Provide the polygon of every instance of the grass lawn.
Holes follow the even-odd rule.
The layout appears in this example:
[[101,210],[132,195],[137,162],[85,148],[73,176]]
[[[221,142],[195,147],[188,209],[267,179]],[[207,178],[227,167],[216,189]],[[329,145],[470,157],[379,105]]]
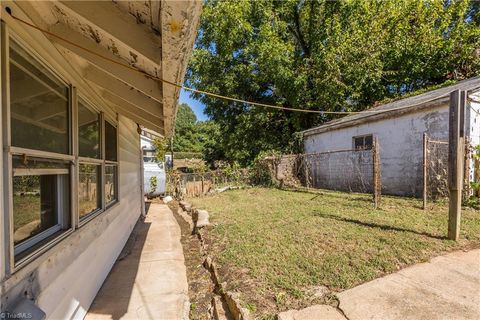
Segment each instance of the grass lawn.
[[14,215],[14,231],[18,230],[21,227],[30,223],[34,221],[40,221],[40,196],[30,195],[16,195],[13,197]]
[[275,313],[292,308],[305,307],[317,302],[334,303],[331,293],[322,298],[315,295],[316,287],[325,286],[333,293],[349,288],[412,264],[426,261],[435,256],[451,250],[480,247],[480,210],[463,209],[461,239],[458,243],[444,239],[447,229],[448,207],[446,203],[436,203],[427,211],[421,210],[421,201],[417,199],[391,197],[383,196],[379,210],[373,209],[370,195],[344,193],[328,191],[299,192],[262,188],[241,189],[206,197],[188,199],[196,207],[208,210],[215,226],[205,231],[206,239],[210,252],[219,264],[222,281],[227,281],[230,290],[241,291],[243,303],[258,317],[269,318]]

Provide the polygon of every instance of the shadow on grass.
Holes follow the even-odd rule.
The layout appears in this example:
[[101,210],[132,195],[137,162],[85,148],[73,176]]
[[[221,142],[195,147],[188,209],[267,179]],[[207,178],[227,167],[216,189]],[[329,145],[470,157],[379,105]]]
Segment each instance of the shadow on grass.
[[315,212],[313,214],[320,217],[339,221],[351,223],[371,228],[375,228],[383,230],[406,232],[441,240],[445,240],[448,238],[445,236],[439,236],[435,235],[425,232],[419,232],[414,230],[398,227],[387,225],[379,224],[368,222],[366,222],[355,219],[341,217],[334,215]]

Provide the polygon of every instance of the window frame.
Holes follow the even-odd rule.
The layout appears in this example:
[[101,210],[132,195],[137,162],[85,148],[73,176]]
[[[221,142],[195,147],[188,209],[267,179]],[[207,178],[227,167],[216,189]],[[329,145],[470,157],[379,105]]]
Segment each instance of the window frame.
[[[103,116],[102,127],[103,141],[102,152],[104,161],[104,165],[102,167],[102,174],[103,182],[102,187],[103,197],[102,199],[105,209],[107,209],[113,206],[119,202],[119,141],[119,131],[118,122],[115,123],[104,117]],[[105,136],[106,138],[105,131],[105,123],[108,123],[115,128],[115,132],[116,148],[115,152],[117,161],[106,160],[106,154],[105,147],[106,143]],[[115,199],[107,203],[106,200],[105,188],[106,174],[105,169],[106,165],[111,165],[115,167],[114,184],[114,193]]]
[[[102,188],[104,179],[104,160],[103,162],[104,155],[103,144],[104,146],[103,116],[104,118],[103,112],[99,111],[91,101],[82,94],[77,92],[73,112],[71,113],[75,115],[74,123],[75,131],[73,138],[75,147],[74,151],[75,155],[76,179],[76,188],[75,196],[76,212],[75,223],[78,229],[80,228],[96,217],[106,210],[104,203],[104,193]],[[98,114],[99,118],[99,136],[100,158],[95,158],[83,157],[79,155],[79,132],[78,115],[80,98],[82,99],[86,108]],[[80,164],[90,164],[100,166],[100,181],[96,183],[100,186],[100,207],[84,216],[80,218],[80,210],[79,206],[80,202],[78,189],[80,182]]]
[[[118,114],[107,109],[103,111],[88,99],[88,92],[80,93],[82,100],[99,115],[100,131],[100,136],[99,140],[101,157],[99,159],[79,157],[78,132],[78,110],[79,94],[76,87],[67,79],[59,74],[58,69],[50,63],[21,37],[21,33],[12,30],[4,21],[0,21],[0,89],[2,94],[0,100],[1,113],[0,120],[2,126],[0,136],[0,142],[3,151],[0,160],[3,170],[3,180],[0,180],[0,188],[3,187],[3,201],[0,205],[2,213],[0,217],[0,228],[4,234],[5,241],[0,245],[0,279],[10,276],[41,257],[45,257],[46,253],[87,223],[116,205],[120,202],[120,190],[119,127]],[[28,55],[32,59],[39,64],[52,76],[66,86],[68,90],[67,124],[68,142],[67,154],[58,153],[12,146],[10,102],[10,41],[15,41]],[[69,193],[63,199],[68,199],[69,203],[67,207],[69,211],[68,215],[57,213],[59,221],[68,217],[69,221],[67,229],[54,230],[55,226],[43,231],[24,242],[20,242],[17,246],[25,246],[28,251],[22,250],[23,254],[19,256],[15,254],[14,235],[13,188],[13,159],[14,155],[25,155],[34,158],[66,161],[69,177],[66,181],[69,187]],[[78,197],[79,175],[80,164],[89,162],[99,165],[101,169],[100,176],[101,208],[92,212],[80,220]],[[116,128],[116,161],[105,160],[105,120]],[[116,169],[115,180],[115,199],[107,204],[105,202],[105,190],[104,186],[106,165],[114,165]],[[33,237],[36,241],[30,241]]]
[[[58,215],[59,221],[57,224],[23,241],[17,245],[14,244],[14,255],[16,255],[24,252],[52,236],[56,233],[60,232],[62,229],[63,219],[66,217],[63,215]],[[57,185],[61,180],[59,175],[70,175],[72,174],[70,169],[31,169],[32,173],[38,172],[37,176],[38,175],[49,175],[51,174],[56,175]],[[62,207],[61,203],[68,197],[70,201],[71,194],[66,194],[61,197],[56,198],[57,207],[61,208]],[[24,169],[19,169],[19,171],[29,171]],[[70,191],[71,187],[70,185],[68,189]],[[15,177],[14,173],[11,177]],[[72,224],[72,221],[69,223]]]
[[[4,211],[3,218],[6,243],[4,249],[8,261],[4,261],[5,267],[5,274],[10,275],[27,265],[73,232],[75,228],[74,221],[75,213],[72,194],[75,183],[74,175],[75,169],[72,140],[73,136],[72,114],[74,99],[74,90],[72,85],[56,72],[54,68],[43,59],[19,36],[7,28],[6,24],[2,20],[1,27],[1,45],[0,59],[2,86],[2,138],[3,152],[2,157],[3,163]],[[28,55],[44,68],[54,77],[68,88],[68,107],[67,111],[68,135],[68,154],[63,154],[52,152],[12,146],[10,100],[10,57],[9,53],[11,40],[15,41]],[[59,235],[41,244],[42,240],[48,239],[48,235],[52,236],[60,230],[54,230],[56,225],[15,246],[14,241],[13,183],[13,155],[25,155],[29,157],[60,160],[69,163],[68,167],[69,175],[68,183],[70,192],[68,205],[70,222],[68,227]],[[31,252],[27,253],[16,261],[16,248],[23,248],[22,252],[31,248]]]
[[[373,141],[374,135],[372,134],[365,134],[363,135],[353,136],[352,139],[352,149],[355,151],[360,151],[371,150],[373,147]],[[371,137],[372,141],[372,143],[370,147],[369,148],[365,148],[365,141],[367,137]],[[361,139],[360,138],[362,139],[362,144],[363,148],[356,148],[356,143],[355,143],[357,139]]]

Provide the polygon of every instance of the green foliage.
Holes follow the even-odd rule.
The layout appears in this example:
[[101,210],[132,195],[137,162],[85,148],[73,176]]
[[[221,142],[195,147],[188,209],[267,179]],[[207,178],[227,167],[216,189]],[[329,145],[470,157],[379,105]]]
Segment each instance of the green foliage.
[[274,169],[271,161],[265,160],[265,158],[270,157],[275,157],[279,155],[279,153],[275,151],[261,151],[256,157],[251,166],[250,171],[250,179],[252,184],[256,185],[267,186],[267,187],[276,185],[272,175]]
[[165,155],[169,147],[169,143],[168,139],[164,138],[158,138],[154,139],[153,143],[155,150],[155,157],[158,162],[164,162],[165,160]]
[[155,192],[157,189],[157,178],[156,176],[152,176],[151,178],[150,176],[150,190],[151,192]]
[[188,152],[201,153],[205,150],[205,145],[211,142],[211,134],[215,126],[211,121],[197,121],[196,116],[188,104],[183,103],[179,105],[176,120],[176,128],[173,143],[173,148],[174,152]]
[[174,152],[174,158],[177,159],[201,159],[203,158],[203,154],[198,152]]
[[[331,111],[354,111],[363,110],[379,101],[390,99],[427,87],[478,75],[480,70],[480,7],[477,2],[466,0],[447,1],[389,0],[382,1],[354,0],[337,1],[315,0],[256,1],[252,0],[229,1],[205,0],[199,34],[187,77],[187,84],[196,88],[242,99],[297,108]],[[250,164],[261,151],[274,149],[284,152],[293,150],[292,133],[309,128],[335,118],[330,115],[310,114],[260,108],[214,98],[198,94],[193,94],[206,105],[206,112],[219,126],[212,131],[216,139],[207,144],[207,157],[216,157],[232,161],[236,160],[242,165]],[[215,130],[221,130],[222,135],[216,134]]]

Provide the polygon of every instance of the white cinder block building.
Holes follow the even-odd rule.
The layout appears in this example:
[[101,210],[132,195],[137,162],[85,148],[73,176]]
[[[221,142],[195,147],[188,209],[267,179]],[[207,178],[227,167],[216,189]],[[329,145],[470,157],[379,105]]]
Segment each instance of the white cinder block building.
[[[430,139],[448,141],[449,97],[450,93],[455,90],[466,90],[468,96],[465,111],[465,124],[466,140],[473,146],[480,145],[480,77],[475,77],[458,83],[454,85],[434,90],[373,108],[368,111],[386,111],[381,113],[366,112],[344,117],[324,124],[318,127],[304,131],[304,153],[316,153],[348,149],[367,149],[372,146],[372,142],[375,137],[379,140],[380,150],[382,185],[382,192],[386,194],[408,196],[421,196],[423,189],[423,134],[427,133]],[[473,162],[469,162],[468,174],[473,180]]]
[[[0,140],[3,152],[0,162],[0,213],[0,281],[1,311],[13,312],[21,301],[41,310],[51,319],[83,318],[90,305],[129,236],[143,209],[142,174],[142,157],[139,132],[140,125],[166,136],[172,135],[179,89],[148,76],[158,77],[176,83],[182,83],[189,57],[193,48],[202,2],[193,0],[107,1],[6,1],[1,2],[1,38],[0,55],[1,91]],[[127,65],[142,72],[127,68],[122,65]]]

